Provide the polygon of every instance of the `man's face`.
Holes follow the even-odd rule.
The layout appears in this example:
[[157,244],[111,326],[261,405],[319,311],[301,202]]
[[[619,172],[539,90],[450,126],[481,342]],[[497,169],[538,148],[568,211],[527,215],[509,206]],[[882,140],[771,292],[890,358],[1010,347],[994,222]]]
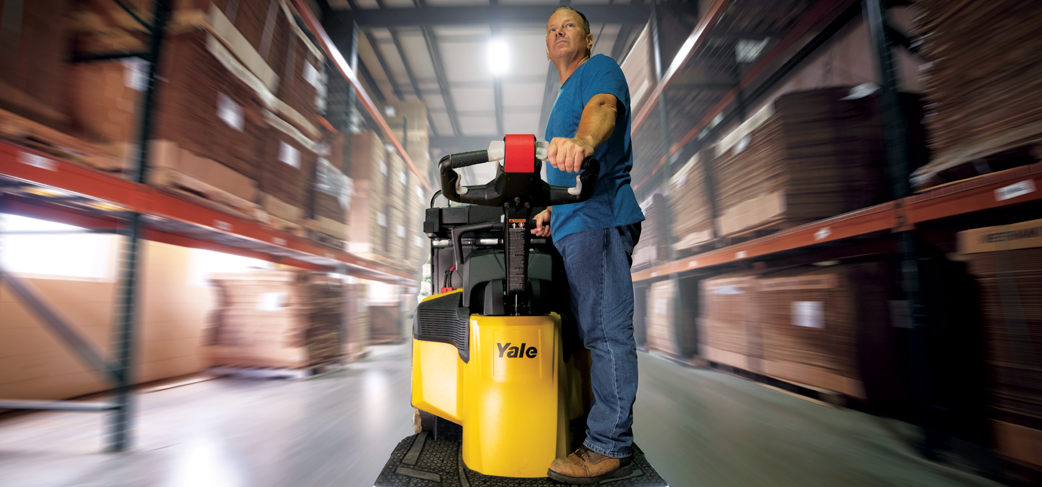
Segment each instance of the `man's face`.
[[588,51],[592,49],[593,39],[592,35],[585,33],[582,20],[578,13],[571,10],[563,9],[555,12],[548,21],[546,32],[546,44],[548,59],[563,59],[584,57]]

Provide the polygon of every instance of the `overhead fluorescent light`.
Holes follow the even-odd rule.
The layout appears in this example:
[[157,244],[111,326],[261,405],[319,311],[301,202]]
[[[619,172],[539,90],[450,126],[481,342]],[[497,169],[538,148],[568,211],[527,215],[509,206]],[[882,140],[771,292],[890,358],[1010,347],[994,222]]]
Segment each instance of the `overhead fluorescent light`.
[[506,43],[503,39],[497,38],[493,38],[490,42],[488,48],[488,61],[490,70],[493,75],[498,76],[506,74],[509,66],[509,51]]
[[764,39],[759,41],[755,40],[741,39],[737,41],[735,48],[736,60],[740,63],[747,63],[755,61],[759,57],[769,40],[769,38]]

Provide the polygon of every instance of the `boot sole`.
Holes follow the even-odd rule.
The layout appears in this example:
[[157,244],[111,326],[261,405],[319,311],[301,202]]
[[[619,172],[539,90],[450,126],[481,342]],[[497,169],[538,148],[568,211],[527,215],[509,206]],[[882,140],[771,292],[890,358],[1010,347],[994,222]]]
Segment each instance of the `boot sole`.
[[624,477],[632,474],[633,468],[631,464],[626,466],[622,466],[615,470],[597,477],[572,477],[548,470],[548,475],[551,479],[568,484],[575,485],[591,485],[596,484],[603,480]]

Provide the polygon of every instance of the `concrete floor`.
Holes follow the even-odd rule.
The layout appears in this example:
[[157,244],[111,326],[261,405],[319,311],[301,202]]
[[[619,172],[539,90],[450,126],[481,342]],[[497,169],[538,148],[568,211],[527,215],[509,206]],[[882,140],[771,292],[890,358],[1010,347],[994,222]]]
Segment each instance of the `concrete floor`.
[[[370,486],[397,442],[412,433],[412,410],[409,406],[409,347],[378,347],[369,359],[324,377],[299,382],[221,379],[140,395],[135,449],[123,454],[101,454],[104,417],[93,413],[41,413],[0,420],[0,485],[7,487],[121,487]],[[685,368],[657,356],[640,353],[640,390],[635,410],[635,437],[653,464],[672,486],[972,486],[997,485],[973,475],[919,459],[897,438],[904,426],[849,410],[828,408],[718,372]]]

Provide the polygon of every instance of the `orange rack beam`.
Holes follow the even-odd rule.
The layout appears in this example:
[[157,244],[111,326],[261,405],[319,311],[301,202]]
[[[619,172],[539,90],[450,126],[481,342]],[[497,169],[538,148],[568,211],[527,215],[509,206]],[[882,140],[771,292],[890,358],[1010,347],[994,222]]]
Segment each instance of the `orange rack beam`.
[[346,265],[350,274],[369,279],[390,282],[417,280],[415,270],[400,269],[376,262],[293,235],[268,228],[256,223],[179,197],[175,194],[56,158],[27,148],[0,142],[0,180],[12,180],[28,186],[51,189],[82,200],[73,204],[66,198],[54,203],[47,198],[5,197],[3,202],[9,211],[95,229],[118,229],[120,213],[130,211],[145,214],[145,239],[183,246],[229,252],[314,270],[331,271]]
[[[988,175],[926,191],[920,194],[792,228],[771,235],[689,257],[633,273],[632,278],[634,282],[750,259],[883,231],[900,231],[912,229],[917,224],[939,219],[1010,206],[1042,199],[1042,162],[1032,165]],[[1008,190],[1013,187],[1026,189],[1014,192]]]

